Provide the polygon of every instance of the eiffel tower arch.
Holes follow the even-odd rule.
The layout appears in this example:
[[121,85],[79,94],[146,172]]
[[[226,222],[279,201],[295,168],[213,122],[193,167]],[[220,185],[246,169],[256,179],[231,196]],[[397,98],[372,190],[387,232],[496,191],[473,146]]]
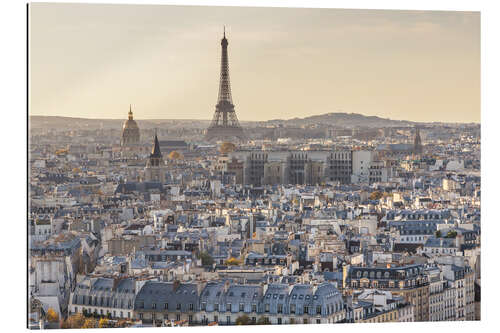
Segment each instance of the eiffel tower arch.
[[222,50],[221,59],[221,67],[219,87],[218,101],[216,105],[216,109],[211,123],[206,132],[205,138],[207,141],[226,140],[224,141],[237,139],[241,141],[246,140],[243,129],[240,125],[235,112],[231,92],[229,73],[228,52],[227,53],[228,42],[225,35],[225,28],[224,30],[224,35],[221,41]]

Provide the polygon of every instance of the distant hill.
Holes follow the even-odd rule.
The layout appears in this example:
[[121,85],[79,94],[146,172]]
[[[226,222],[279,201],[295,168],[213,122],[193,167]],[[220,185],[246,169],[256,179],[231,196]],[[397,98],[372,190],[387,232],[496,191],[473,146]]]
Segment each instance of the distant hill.
[[399,126],[411,126],[417,124],[415,122],[382,118],[375,116],[367,116],[355,113],[341,113],[333,112],[330,113],[302,118],[294,118],[287,120],[276,119],[263,122],[270,125],[275,124],[282,124],[285,126],[301,126],[315,124],[322,124],[331,126],[350,127],[362,126],[363,127],[376,127]]
[[[318,124],[351,128],[358,126],[365,127],[410,126],[419,124],[415,122],[382,118],[375,116],[366,116],[361,114],[351,113],[337,113],[336,112],[302,118],[294,118],[286,120],[282,119],[254,122],[241,122],[244,127],[282,125],[288,127],[299,127],[307,125]],[[120,129],[126,119],[98,119],[78,118],[55,116],[30,116],[30,126],[33,128],[71,128],[80,129],[111,128]],[[167,119],[150,119],[146,120],[136,120],[140,128],[170,127],[201,128],[206,128],[209,124],[211,120],[193,120],[185,119],[181,120]]]

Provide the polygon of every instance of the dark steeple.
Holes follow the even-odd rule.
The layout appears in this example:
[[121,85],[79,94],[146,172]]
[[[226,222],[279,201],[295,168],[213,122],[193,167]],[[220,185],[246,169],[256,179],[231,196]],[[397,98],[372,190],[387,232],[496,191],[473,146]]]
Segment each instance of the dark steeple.
[[423,149],[420,134],[420,130],[418,126],[416,126],[416,129],[414,143],[414,153],[419,154],[423,153]]
[[150,156],[152,158],[162,158],[162,154],[161,154],[159,142],[158,140],[156,131],[155,130],[154,146],[153,144],[152,152]]

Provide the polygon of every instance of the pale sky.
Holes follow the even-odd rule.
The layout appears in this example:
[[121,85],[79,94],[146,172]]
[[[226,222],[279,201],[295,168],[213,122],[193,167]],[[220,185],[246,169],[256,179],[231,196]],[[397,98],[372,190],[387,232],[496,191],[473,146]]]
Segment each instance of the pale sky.
[[219,7],[148,5],[58,4],[32,3],[30,12],[31,114],[92,118],[126,119],[130,103],[136,119],[211,119],[217,102],[220,61],[220,41],[224,24],[229,44],[229,65],[233,99],[239,120],[287,119],[333,112],[360,113],[366,115],[417,121],[480,122],[480,12],[406,11]]

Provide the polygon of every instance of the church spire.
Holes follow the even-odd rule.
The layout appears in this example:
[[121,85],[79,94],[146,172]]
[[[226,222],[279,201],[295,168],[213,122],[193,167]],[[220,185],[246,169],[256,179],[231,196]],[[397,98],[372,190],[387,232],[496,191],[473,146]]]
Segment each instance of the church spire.
[[133,115],[131,107],[131,104],[129,104],[129,109],[128,118],[129,120],[133,120]]
[[158,142],[157,133],[155,129],[155,134],[153,147],[152,152],[150,156],[151,157],[161,158],[162,156],[160,149],[159,140]]

